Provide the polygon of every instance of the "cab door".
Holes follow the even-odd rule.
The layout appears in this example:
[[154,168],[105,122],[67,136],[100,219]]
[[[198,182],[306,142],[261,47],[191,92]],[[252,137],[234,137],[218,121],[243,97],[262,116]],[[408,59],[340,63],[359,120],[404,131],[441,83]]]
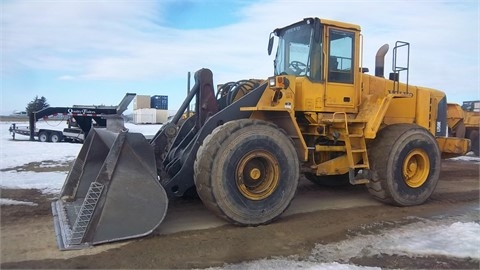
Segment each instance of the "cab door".
[[326,78],[325,109],[335,111],[339,108],[345,108],[345,112],[356,112],[357,97],[355,90],[356,88],[355,67],[359,65],[356,60],[358,58],[355,47],[357,35],[355,31],[348,30],[332,27],[327,27],[326,36],[328,43],[326,50]]

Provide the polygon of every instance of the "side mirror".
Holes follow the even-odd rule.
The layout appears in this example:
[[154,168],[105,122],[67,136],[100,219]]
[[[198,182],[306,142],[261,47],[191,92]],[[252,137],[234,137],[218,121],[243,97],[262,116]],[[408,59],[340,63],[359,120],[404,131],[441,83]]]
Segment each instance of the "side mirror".
[[267,52],[268,50],[268,55],[271,55],[272,49],[273,47],[274,37],[273,33],[274,32],[270,33],[268,45]]

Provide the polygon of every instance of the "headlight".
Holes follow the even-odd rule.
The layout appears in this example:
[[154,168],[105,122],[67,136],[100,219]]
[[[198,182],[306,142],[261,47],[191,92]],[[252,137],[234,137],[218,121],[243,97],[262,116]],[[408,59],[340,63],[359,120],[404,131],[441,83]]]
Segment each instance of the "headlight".
[[271,77],[267,80],[269,81],[269,86],[271,87],[275,87],[276,85],[276,77]]
[[270,88],[279,89],[287,89],[289,86],[289,81],[286,77],[282,76],[277,76],[275,77],[270,77],[268,78],[269,86]]

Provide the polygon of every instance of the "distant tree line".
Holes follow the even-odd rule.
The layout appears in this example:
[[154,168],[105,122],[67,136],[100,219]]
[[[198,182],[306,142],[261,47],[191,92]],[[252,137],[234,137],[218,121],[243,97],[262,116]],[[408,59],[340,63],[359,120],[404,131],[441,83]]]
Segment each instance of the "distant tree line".
[[43,96],[42,95],[39,99],[37,95],[31,102],[29,102],[26,108],[26,111],[28,115],[32,112],[38,111],[42,109],[46,108],[50,106],[47,101],[47,99]]

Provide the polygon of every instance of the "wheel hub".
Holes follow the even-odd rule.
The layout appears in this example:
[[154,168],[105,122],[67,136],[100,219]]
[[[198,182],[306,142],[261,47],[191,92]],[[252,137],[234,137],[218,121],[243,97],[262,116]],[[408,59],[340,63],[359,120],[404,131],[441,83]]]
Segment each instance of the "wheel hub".
[[404,161],[402,170],[403,170],[404,181],[408,186],[413,188],[417,188],[423,185],[428,178],[429,174],[430,163],[429,158],[427,154],[424,150],[420,149],[415,149],[408,154]]
[[261,150],[256,150],[245,155],[240,161],[237,167],[236,174],[236,185],[241,194],[245,197],[252,200],[261,200],[267,198],[274,192],[279,182],[279,167],[276,158],[269,152]]
[[250,173],[250,178],[253,180],[257,180],[261,177],[261,173],[260,169],[256,168],[255,168],[251,170]]

